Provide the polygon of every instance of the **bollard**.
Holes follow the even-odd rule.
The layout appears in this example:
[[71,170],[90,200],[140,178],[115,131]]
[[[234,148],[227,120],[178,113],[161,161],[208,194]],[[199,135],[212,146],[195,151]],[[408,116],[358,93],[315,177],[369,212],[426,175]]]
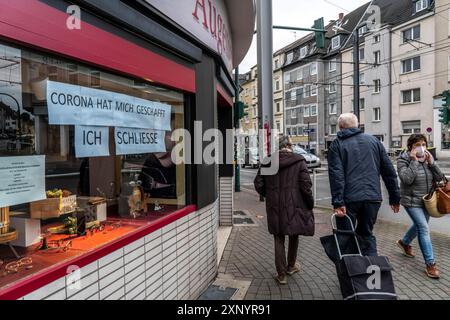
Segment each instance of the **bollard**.
[[316,198],[317,192],[317,181],[316,170],[314,167],[313,172],[313,192],[314,204],[314,208],[317,204]]

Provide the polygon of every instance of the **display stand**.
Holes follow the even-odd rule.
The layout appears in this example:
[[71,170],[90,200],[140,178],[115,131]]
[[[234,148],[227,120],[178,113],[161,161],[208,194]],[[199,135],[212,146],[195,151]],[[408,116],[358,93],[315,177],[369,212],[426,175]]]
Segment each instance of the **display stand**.
[[20,257],[14,248],[11,244],[11,242],[17,239],[17,231],[12,228],[9,227],[10,222],[9,217],[9,207],[5,207],[7,208],[0,208],[0,244],[7,244],[14,255],[17,259],[20,259]]

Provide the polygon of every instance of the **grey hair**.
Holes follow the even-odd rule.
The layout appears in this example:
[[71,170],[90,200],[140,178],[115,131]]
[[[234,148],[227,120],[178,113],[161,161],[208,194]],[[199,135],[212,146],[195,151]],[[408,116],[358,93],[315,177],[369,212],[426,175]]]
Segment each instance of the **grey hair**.
[[292,146],[292,142],[289,136],[285,135],[283,135],[279,137],[279,144],[278,142],[279,148],[280,150],[286,148],[290,148]]
[[355,114],[351,113],[345,113],[341,115],[338,120],[339,127],[341,130],[343,129],[358,128],[359,126],[358,118],[357,118]]

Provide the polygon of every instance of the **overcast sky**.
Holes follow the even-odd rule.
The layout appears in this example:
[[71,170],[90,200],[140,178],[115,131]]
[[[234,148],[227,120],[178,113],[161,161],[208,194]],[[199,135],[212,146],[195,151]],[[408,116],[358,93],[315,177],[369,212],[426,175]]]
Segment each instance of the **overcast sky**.
[[[311,27],[316,19],[323,17],[326,25],[330,20],[336,20],[341,12],[345,14],[370,1],[368,0],[273,0],[273,25],[279,25],[301,27]],[[294,32],[286,30],[274,30],[273,38],[274,46],[273,44],[274,52],[291,43],[308,33],[302,32]],[[253,43],[246,57],[241,64],[239,72],[242,73],[249,71],[252,66],[256,65],[257,61],[256,34],[253,38]]]

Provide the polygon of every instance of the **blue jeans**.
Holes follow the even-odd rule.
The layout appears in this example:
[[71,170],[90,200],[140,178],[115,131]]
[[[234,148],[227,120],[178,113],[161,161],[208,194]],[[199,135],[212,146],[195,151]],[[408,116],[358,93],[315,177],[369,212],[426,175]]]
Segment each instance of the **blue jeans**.
[[428,223],[430,217],[428,213],[425,208],[413,207],[405,207],[406,210],[413,222],[413,224],[404,236],[402,240],[405,245],[410,245],[415,238],[418,237],[418,242],[424,258],[426,264],[434,264],[435,262],[430,234],[430,231]]

